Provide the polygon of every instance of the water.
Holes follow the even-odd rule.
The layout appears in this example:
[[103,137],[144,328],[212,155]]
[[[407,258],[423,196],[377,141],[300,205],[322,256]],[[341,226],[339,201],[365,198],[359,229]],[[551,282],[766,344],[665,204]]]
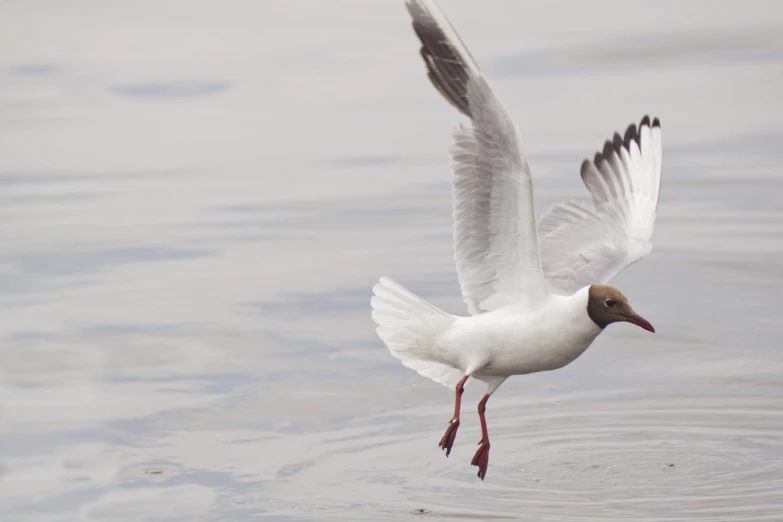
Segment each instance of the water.
[[654,336],[627,325],[613,326],[577,361],[561,371],[510,379],[487,405],[492,447],[487,481],[479,482],[469,462],[480,435],[474,409],[482,387],[469,386],[458,440],[448,460],[436,447],[453,407],[451,392],[397,365],[375,337],[368,312],[369,288],[380,274],[393,277],[453,313],[463,313],[450,250],[449,130],[459,119],[427,83],[402,2],[184,2],[0,3],[0,519],[40,521],[107,520],[503,520],[779,521],[783,506],[783,357],[778,306],[783,285],[783,148],[783,11],[775,1],[716,7],[710,3],[545,3],[444,1],[446,9],[519,123],[535,174],[539,214],[557,199],[584,195],[577,166],[611,134],[648,112],[661,118],[664,130],[664,180],[653,254],[614,281],[658,330]]

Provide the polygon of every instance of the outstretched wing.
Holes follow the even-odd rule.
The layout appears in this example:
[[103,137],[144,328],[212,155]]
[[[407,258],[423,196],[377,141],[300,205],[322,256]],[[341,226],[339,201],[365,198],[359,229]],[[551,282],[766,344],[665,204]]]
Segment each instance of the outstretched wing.
[[426,64],[430,80],[444,97],[461,112],[471,119],[471,126],[460,126],[453,132],[454,144],[451,150],[453,177],[454,244],[457,271],[464,299],[472,315],[520,302],[535,303],[547,296],[546,282],[542,271],[534,208],[531,172],[516,128],[467,49],[434,0],[407,0],[406,4],[413,20],[413,27],[422,44],[421,54]]
[[660,124],[657,118],[651,122],[646,115],[638,126],[631,124],[622,137],[617,133],[592,160],[585,160],[581,167],[581,176],[592,197],[592,202],[567,201],[556,204],[542,217],[538,225],[542,265],[551,293],[570,294],[587,285],[606,283],[626,267],[646,256],[652,249],[652,237],[657,211],[661,178],[662,141]]

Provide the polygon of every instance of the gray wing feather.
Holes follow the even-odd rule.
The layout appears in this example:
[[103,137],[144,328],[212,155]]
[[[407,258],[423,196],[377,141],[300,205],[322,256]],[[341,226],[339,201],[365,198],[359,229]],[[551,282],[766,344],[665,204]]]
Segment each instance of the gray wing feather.
[[453,177],[454,242],[456,263],[463,297],[471,315],[521,302],[536,303],[548,294],[541,266],[532,190],[532,177],[516,126],[512,122],[462,41],[433,0],[408,0],[406,4],[413,20],[413,27],[422,45],[421,54],[427,67],[429,78],[441,94],[461,112],[471,118],[471,126],[458,126],[453,133],[454,143],[451,149]]
[[587,285],[606,283],[628,266],[648,255],[652,248],[652,239],[660,190],[662,145],[660,123],[657,117],[652,123],[646,115],[638,125],[630,125],[622,138],[617,133],[592,160],[584,160],[581,169],[581,176],[592,197],[592,202],[567,201],[554,205],[540,220],[538,226],[543,269],[551,292],[559,294],[570,294]]

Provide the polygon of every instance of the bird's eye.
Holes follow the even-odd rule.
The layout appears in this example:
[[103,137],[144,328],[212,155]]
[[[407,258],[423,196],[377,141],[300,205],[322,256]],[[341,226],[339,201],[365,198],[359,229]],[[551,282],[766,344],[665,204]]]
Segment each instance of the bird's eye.
[[609,298],[608,297],[605,301],[605,305],[609,307],[613,307],[616,303],[613,299]]

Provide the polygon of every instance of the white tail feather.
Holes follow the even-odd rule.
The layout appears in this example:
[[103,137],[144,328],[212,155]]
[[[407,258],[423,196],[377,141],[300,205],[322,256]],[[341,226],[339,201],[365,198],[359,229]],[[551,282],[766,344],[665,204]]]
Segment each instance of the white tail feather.
[[453,389],[463,376],[460,370],[432,360],[435,356],[434,346],[439,335],[448,329],[454,321],[455,317],[443,311],[412,293],[389,278],[381,277],[378,283],[373,287],[373,296],[371,300],[372,317],[378,326],[376,331],[394,357],[400,360],[403,365],[416,371],[421,375]]

